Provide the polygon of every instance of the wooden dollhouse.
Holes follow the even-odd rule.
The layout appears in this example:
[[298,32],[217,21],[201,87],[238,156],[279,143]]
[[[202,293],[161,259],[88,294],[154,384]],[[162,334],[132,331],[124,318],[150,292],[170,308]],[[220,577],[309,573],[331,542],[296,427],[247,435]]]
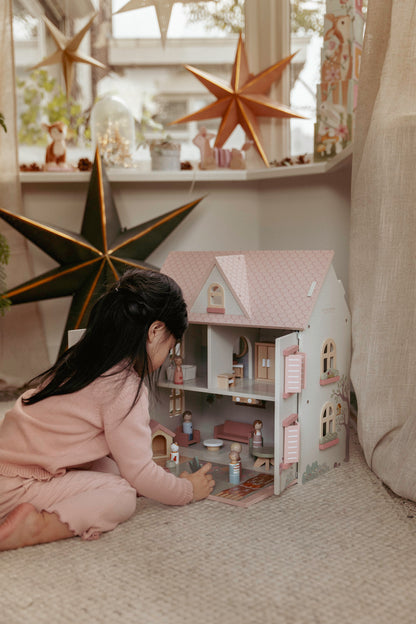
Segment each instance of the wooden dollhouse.
[[[304,483],[335,467],[348,456],[348,438],[350,338],[351,323],[343,286],[336,276],[333,266],[333,251],[291,251],[198,252],[172,252],[160,270],[175,279],[181,287],[187,304],[190,324],[184,342],[184,361],[197,367],[196,377],[183,383],[183,391],[229,396],[234,404],[254,405],[267,404],[271,413],[274,448],[274,490],[277,495],[293,482]],[[173,385],[167,380],[160,384],[170,389]]]

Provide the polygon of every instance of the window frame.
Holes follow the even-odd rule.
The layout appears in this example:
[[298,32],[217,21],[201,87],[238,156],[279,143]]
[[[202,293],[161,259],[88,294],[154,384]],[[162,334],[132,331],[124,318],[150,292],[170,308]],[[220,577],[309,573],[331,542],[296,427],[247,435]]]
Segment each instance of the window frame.
[[324,450],[333,446],[339,443],[336,425],[336,408],[333,401],[327,401],[323,406],[320,415],[320,433],[319,446],[320,450]]

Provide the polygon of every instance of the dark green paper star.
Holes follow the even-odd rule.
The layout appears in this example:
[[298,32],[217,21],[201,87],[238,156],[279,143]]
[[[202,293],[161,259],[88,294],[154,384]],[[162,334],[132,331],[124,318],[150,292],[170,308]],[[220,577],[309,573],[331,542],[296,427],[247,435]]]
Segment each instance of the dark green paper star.
[[112,196],[109,182],[97,150],[90,181],[81,231],[79,235],[56,227],[43,224],[0,208],[0,217],[61,265],[2,294],[14,304],[25,303],[67,296],[73,297],[61,345],[61,352],[66,348],[67,330],[85,327],[91,308],[97,299],[111,283],[115,282],[126,269],[136,267],[159,270],[144,261],[194,208],[200,202],[201,198],[133,228],[123,231]]

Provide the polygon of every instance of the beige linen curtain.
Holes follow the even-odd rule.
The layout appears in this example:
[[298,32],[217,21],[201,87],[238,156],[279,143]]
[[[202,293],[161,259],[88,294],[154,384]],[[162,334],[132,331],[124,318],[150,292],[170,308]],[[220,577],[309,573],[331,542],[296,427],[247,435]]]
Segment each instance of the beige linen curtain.
[[[49,362],[44,331],[37,304],[23,304],[12,307],[5,317],[0,317],[0,389],[6,385],[20,385],[49,366]],[[0,206],[17,214],[22,212],[16,139],[14,60],[12,37],[12,17],[11,0],[1,0],[0,9],[0,111],[4,114],[8,130],[6,134],[0,128]],[[7,271],[7,287],[10,288],[33,277],[26,239],[0,219],[0,230],[7,239],[11,253]]]
[[395,492],[401,496],[416,500],[416,397],[415,384],[416,362],[416,218],[416,0],[369,0],[367,23],[360,78],[353,162],[350,275],[350,298],[353,321],[353,352],[351,378],[357,395],[359,437],[367,462],[377,475]]

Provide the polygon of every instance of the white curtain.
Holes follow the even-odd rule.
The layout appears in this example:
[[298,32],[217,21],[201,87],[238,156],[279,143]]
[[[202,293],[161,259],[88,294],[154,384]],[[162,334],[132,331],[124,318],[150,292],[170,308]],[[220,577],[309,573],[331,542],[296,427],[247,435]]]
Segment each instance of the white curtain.
[[351,374],[358,401],[358,422],[359,438],[369,466],[393,491],[403,497],[416,500],[416,399],[415,384],[416,360],[416,165],[416,0],[369,0],[367,23],[360,78],[353,162],[350,275],[350,297],[353,321],[353,353]]
[[[12,306],[5,316],[0,318],[0,385],[21,385],[36,374],[41,372],[49,366],[49,362],[44,331],[37,304],[32,303]],[[15,98],[14,59],[12,33],[12,15],[11,0],[3,0],[0,5],[0,112],[4,115],[8,131],[4,133],[0,127],[0,204],[2,208],[20,214],[22,210],[17,152]],[[7,239],[11,253],[9,263],[6,268],[8,289],[33,277],[26,239],[0,219],[0,231]]]

